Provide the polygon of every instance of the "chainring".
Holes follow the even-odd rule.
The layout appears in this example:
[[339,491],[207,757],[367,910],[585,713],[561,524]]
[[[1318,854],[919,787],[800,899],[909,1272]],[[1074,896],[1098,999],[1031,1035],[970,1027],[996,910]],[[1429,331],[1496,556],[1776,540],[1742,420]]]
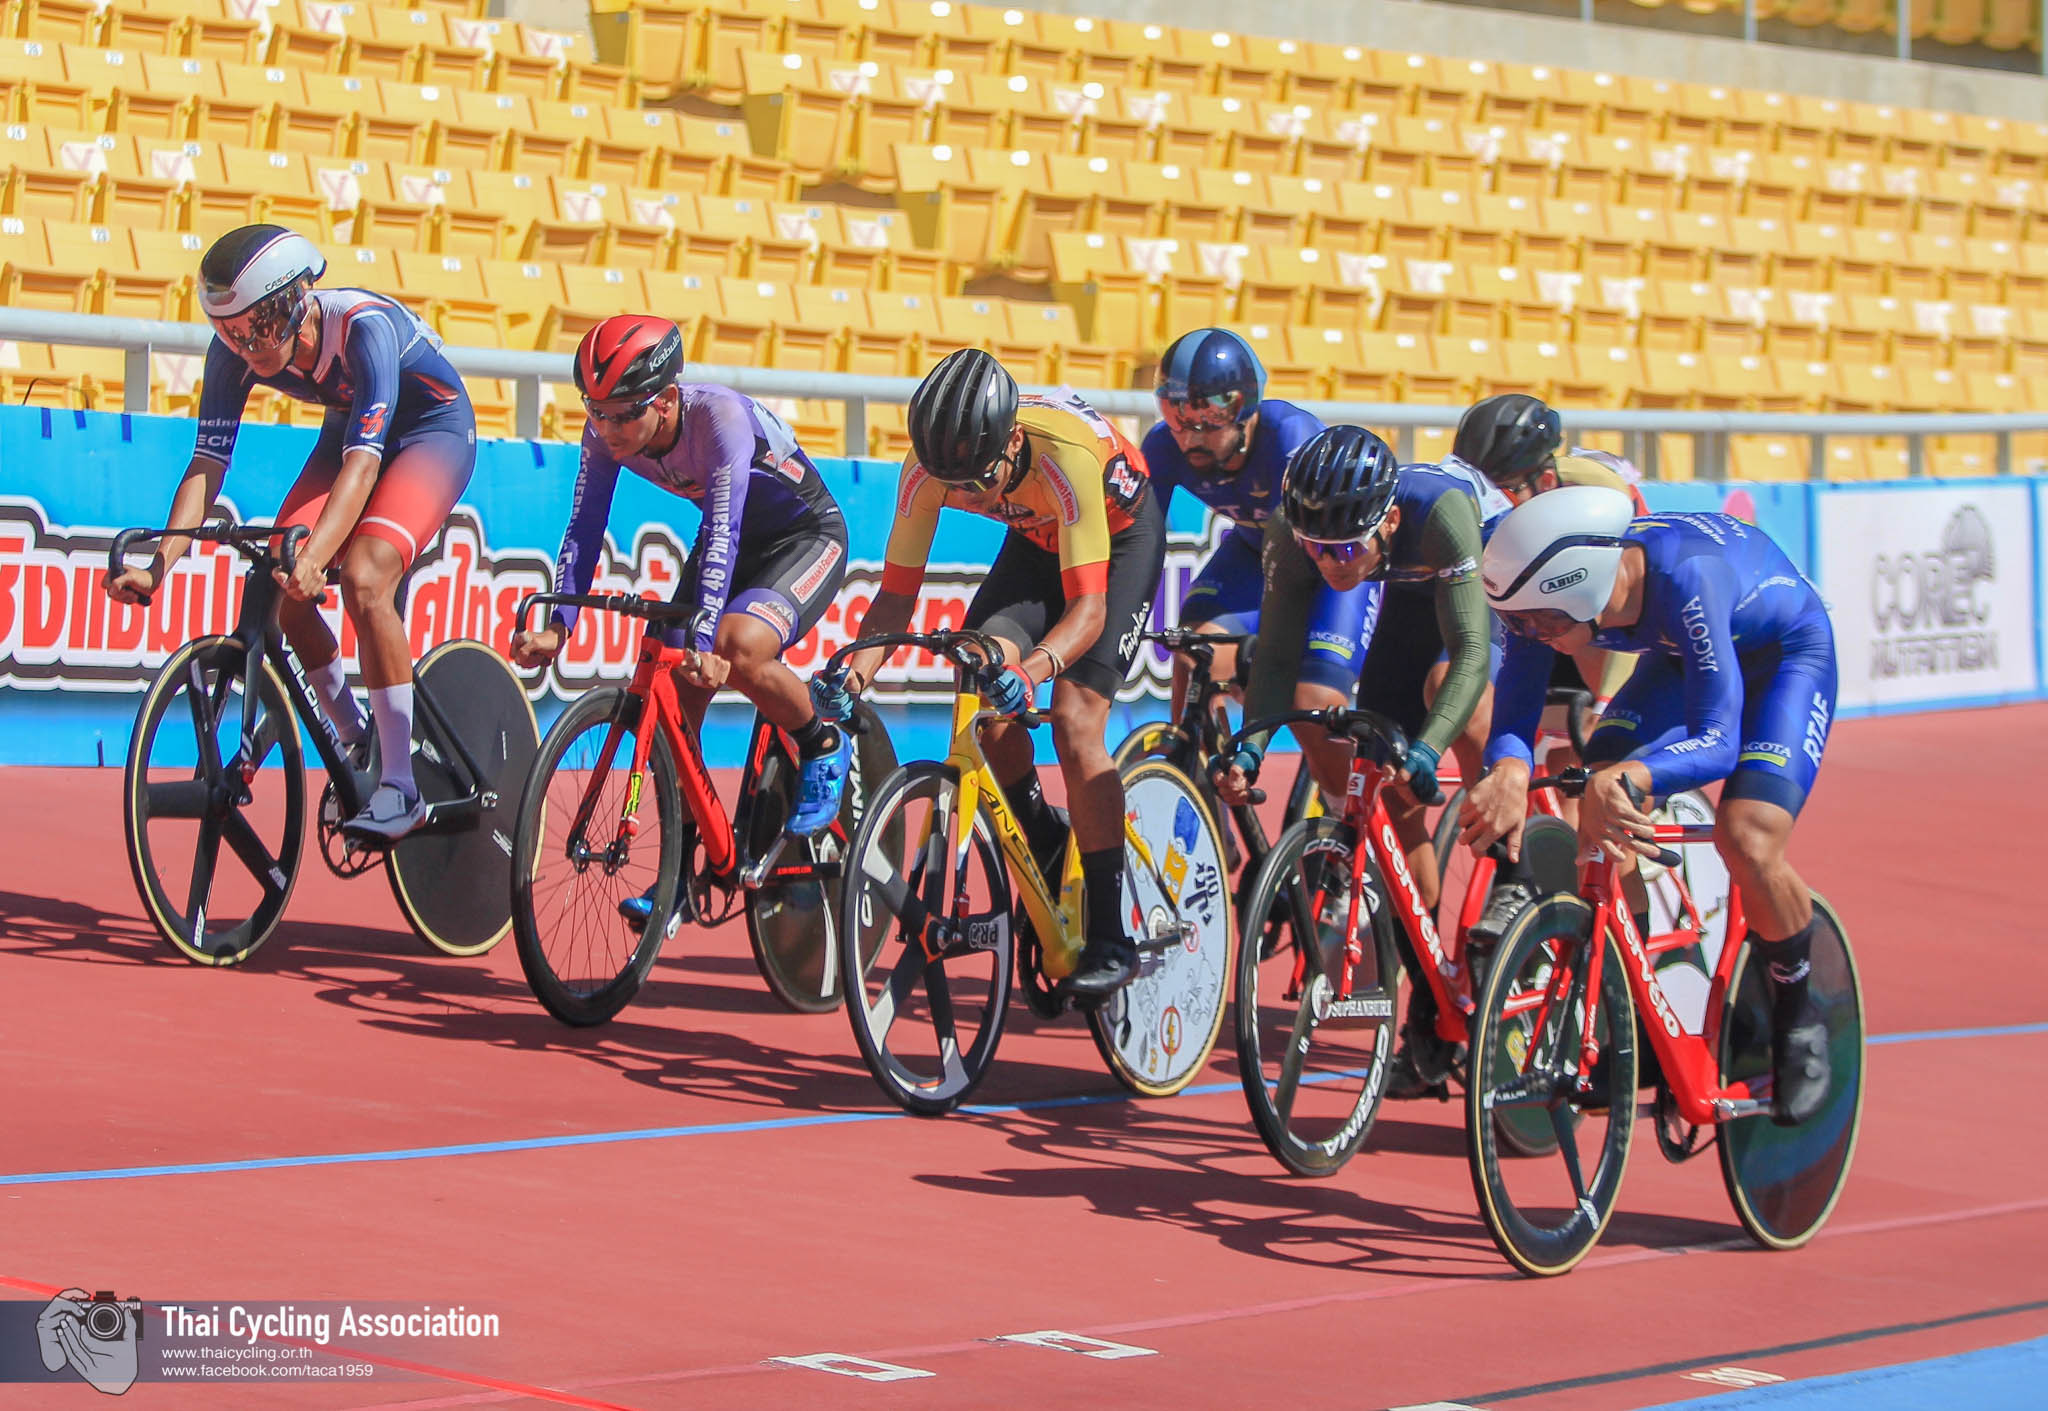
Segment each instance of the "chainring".
[[1660,1153],[1672,1164],[1680,1164],[1699,1154],[1707,1144],[1706,1129],[1687,1122],[1678,1114],[1675,1099],[1667,1083],[1658,1082],[1653,1108],[1654,1128]]
[[318,812],[318,832],[323,860],[334,875],[345,879],[360,876],[385,862],[388,854],[386,849],[368,847],[350,838],[342,830],[340,808],[331,779],[323,789]]

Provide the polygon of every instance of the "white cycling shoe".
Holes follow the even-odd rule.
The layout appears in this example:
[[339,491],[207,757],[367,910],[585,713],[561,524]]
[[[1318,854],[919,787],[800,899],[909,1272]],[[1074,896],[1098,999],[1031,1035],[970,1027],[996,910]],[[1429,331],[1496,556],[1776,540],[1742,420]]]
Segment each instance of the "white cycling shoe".
[[376,838],[386,842],[395,842],[419,828],[427,818],[427,804],[420,798],[408,799],[397,787],[381,783],[362,810],[342,826],[346,832]]

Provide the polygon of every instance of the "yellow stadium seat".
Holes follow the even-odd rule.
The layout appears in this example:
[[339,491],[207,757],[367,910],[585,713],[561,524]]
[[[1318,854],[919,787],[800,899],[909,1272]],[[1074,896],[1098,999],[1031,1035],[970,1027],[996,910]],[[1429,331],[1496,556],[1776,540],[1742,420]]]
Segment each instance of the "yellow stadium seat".
[[49,43],[62,42],[87,45],[95,44],[99,37],[101,15],[99,10],[87,0],[22,0],[13,18],[16,26],[12,31],[24,39]]

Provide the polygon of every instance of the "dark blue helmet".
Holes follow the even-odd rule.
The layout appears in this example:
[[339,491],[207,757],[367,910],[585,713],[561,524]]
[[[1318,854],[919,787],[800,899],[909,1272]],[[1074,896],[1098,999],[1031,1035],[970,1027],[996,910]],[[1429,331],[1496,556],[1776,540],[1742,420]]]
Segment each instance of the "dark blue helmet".
[[1162,416],[1172,426],[1192,425],[1196,429],[1210,428],[1231,422],[1242,423],[1256,412],[1265,390],[1266,372],[1253,349],[1238,334],[1222,328],[1202,328],[1182,335],[1167,349],[1158,367],[1156,390]]
[[1322,430],[1296,450],[1288,464],[1283,480],[1282,509],[1291,528],[1303,538],[1334,543],[1361,540],[1375,531],[1385,519],[1398,489],[1400,464],[1395,452],[1376,434],[1355,425],[1335,425]]

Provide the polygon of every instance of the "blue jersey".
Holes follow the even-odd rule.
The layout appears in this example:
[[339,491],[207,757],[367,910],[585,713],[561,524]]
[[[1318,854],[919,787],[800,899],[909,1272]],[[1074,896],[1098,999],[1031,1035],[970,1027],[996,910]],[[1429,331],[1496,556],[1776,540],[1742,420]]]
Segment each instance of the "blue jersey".
[[1440,500],[1446,495],[1463,494],[1475,502],[1481,527],[1481,546],[1497,521],[1512,508],[1512,502],[1480,473],[1455,460],[1442,465],[1422,463],[1402,465],[1393,504],[1402,514],[1376,578],[1411,592],[1434,592],[1439,580],[1462,581],[1477,579],[1479,545],[1470,546],[1468,559],[1463,545],[1451,545],[1459,550],[1457,562],[1444,562],[1443,546],[1425,541],[1425,532]]
[[[1592,646],[1674,662],[1682,678],[1683,730],[1636,757],[1650,768],[1654,793],[1668,794],[1726,778],[1754,751],[1772,753],[1758,764],[1793,765],[1799,753],[1817,754],[1831,712],[1832,696],[1819,712],[1810,750],[1799,736],[1744,742],[1745,705],[1750,695],[1762,693],[1794,663],[1825,656],[1832,680],[1832,628],[1820,596],[1775,543],[1759,530],[1723,513],[1685,513],[1639,517],[1625,533],[1624,543],[1640,547],[1646,559],[1641,613],[1635,624],[1598,631]],[[1493,733],[1486,759],[1530,758],[1554,652],[1540,641],[1514,638],[1498,681]],[[1758,681],[1745,684],[1746,669],[1756,664]]]
[[1214,512],[1233,523],[1235,535],[1256,551],[1261,540],[1260,528],[1279,505],[1283,473],[1295,450],[1325,427],[1318,418],[1285,401],[1268,399],[1258,405],[1259,422],[1243,465],[1236,471],[1202,475],[1193,470],[1164,422],[1156,424],[1143,439],[1142,452],[1163,510],[1170,510],[1173,490],[1183,487]]
[[[731,389],[713,384],[679,383],[677,438],[666,452],[613,459],[593,426],[586,426],[571,516],[558,555],[555,586],[558,592],[581,594],[588,591],[621,468],[701,505],[703,516],[695,558],[698,568],[695,602],[710,614],[693,646],[709,651],[717,619],[725,609],[743,544],[755,547],[840,517],[839,508],[788,426],[768,408]],[[574,624],[578,610],[564,605],[553,614],[567,627]]]
[[441,339],[410,310],[391,298],[360,289],[316,289],[309,298],[320,329],[314,370],[307,374],[289,365],[275,376],[261,377],[219,337],[211,341],[205,359],[194,456],[228,465],[251,389],[261,383],[299,400],[329,407],[330,428],[341,414],[341,451],[370,450],[383,459],[417,432],[474,430],[463,381],[441,353]]

